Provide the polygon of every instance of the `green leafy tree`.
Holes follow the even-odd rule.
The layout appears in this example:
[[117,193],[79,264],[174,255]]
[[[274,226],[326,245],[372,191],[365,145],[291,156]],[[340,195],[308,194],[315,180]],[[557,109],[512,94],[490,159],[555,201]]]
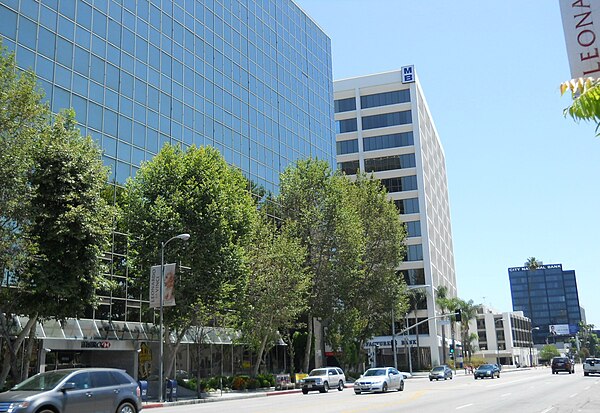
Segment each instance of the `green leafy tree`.
[[596,132],[598,137],[600,128],[600,79],[588,78],[578,78],[563,83],[560,87],[562,96],[569,90],[573,101],[571,105],[565,108],[563,112],[565,116],[569,116],[578,121],[584,120],[596,123]]
[[173,359],[184,335],[190,326],[203,325],[216,314],[232,307],[242,290],[247,271],[244,262],[244,247],[250,239],[257,212],[256,205],[247,189],[249,184],[239,170],[227,164],[219,152],[211,147],[192,147],[184,151],[177,147],[166,144],[153,159],[142,166],[134,178],[127,182],[122,216],[124,225],[130,235],[131,268],[139,281],[138,286],[146,294],[150,267],[160,262],[161,243],[180,233],[189,233],[192,237],[186,242],[171,242],[165,252],[165,262],[181,262],[191,269],[179,274],[176,284],[176,305],[164,310],[165,337],[169,337],[172,331],[177,337],[175,343],[168,342],[169,350],[166,359],[165,375],[169,376]]
[[479,304],[474,304],[473,300],[466,301],[462,300],[458,300],[458,308],[461,309],[461,318],[460,331],[461,341],[463,344],[463,352],[468,356],[469,360],[473,352],[472,345],[472,339],[470,338],[469,325],[470,321],[475,319],[477,315],[477,311],[482,306]]
[[[357,271],[360,254],[361,231],[356,209],[344,201],[347,195],[346,178],[333,174],[327,162],[307,158],[287,168],[282,175],[279,200],[283,219],[293,235],[298,238],[307,252],[307,256],[305,266],[312,280],[309,296],[309,308],[307,312],[307,327],[308,333],[302,369],[308,371],[313,341],[313,318],[320,319],[326,326],[331,319],[331,315],[339,310],[339,293]],[[324,348],[324,341],[319,341],[315,344],[321,354]]]
[[554,357],[559,357],[560,353],[556,346],[551,344],[547,344],[549,345],[544,345],[540,351],[539,356],[541,360],[549,361],[550,360]]
[[350,261],[356,268],[346,270],[354,275],[345,279],[346,283],[340,291],[331,324],[328,329],[328,341],[334,349],[343,349],[342,356],[350,358],[346,361],[349,365],[360,359],[366,341],[376,335],[389,333],[393,315],[395,319],[402,318],[406,312],[408,302],[404,280],[396,274],[396,269],[402,260],[405,252],[404,240],[406,233],[395,206],[387,197],[387,193],[378,180],[360,173],[354,182],[346,179],[347,191],[343,202],[357,209],[356,219],[360,230],[360,237],[355,244],[361,249],[359,261]]
[[[441,313],[444,314],[449,313],[451,304],[448,294],[448,287],[442,285],[437,288],[435,300],[438,307]],[[443,364],[447,363],[446,362],[446,350],[445,329],[442,325],[442,352]]]
[[250,270],[245,286],[245,298],[237,313],[244,313],[241,318],[244,341],[252,345],[257,354],[253,374],[257,375],[264,356],[280,337],[279,331],[286,332],[294,325],[300,314],[306,310],[311,279],[303,269],[306,251],[288,232],[285,227],[279,232],[273,222],[264,216],[256,227],[252,243],[248,247],[248,265]]

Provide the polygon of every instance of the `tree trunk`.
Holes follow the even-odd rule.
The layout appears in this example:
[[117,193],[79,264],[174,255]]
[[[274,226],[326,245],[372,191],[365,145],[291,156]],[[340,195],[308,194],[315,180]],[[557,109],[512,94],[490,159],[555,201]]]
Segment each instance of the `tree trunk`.
[[253,371],[253,376],[255,377],[258,375],[263,358],[263,357],[268,339],[268,335],[265,334],[262,340],[259,350],[257,354],[257,358]]
[[18,359],[18,355],[25,338],[29,335],[37,320],[37,315],[30,318],[24,328],[21,330],[16,338],[9,336],[9,331],[10,329],[6,315],[0,312],[0,321],[6,347],[8,351],[4,353],[5,361],[9,363],[9,369],[5,374],[5,368],[3,367],[0,377],[0,387],[3,386],[9,373],[15,381],[20,382],[21,380],[21,371],[19,370]]
[[23,358],[23,363],[21,371],[22,372],[21,377],[21,381],[22,381],[29,377],[29,368],[32,356],[33,350],[34,345],[36,341],[36,329],[32,327],[27,343],[26,352],[24,347],[23,351],[25,351],[25,355]]
[[307,373],[309,372],[310,360],[311,351],[313,334],[313,318],[311,313],[308,314],[307,331],[307,337],[304,357],[302,369],[303,372]]

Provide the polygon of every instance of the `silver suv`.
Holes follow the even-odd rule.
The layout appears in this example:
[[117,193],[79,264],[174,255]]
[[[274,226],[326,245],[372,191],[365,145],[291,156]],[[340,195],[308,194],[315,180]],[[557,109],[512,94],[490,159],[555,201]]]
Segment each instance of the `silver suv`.
[[23,413],[78,413],[87,412],[118,413],[138,413],[142,408],[140,393],[140,389],[136,381],[123,370],[104,368],[87,368],[83,369],[70,369],[50,371],[33,376],[4,393],[0,393],[0,412]]
[[328,392],[330,388],[337,388],[339,392],[343,390],[346,380],[345,375],[341,368],[335,367],[325,367],[323,368],[313,369],[306,378],[302,381],[302,393],[306,394],[310,391],[317,390],[322,393]]

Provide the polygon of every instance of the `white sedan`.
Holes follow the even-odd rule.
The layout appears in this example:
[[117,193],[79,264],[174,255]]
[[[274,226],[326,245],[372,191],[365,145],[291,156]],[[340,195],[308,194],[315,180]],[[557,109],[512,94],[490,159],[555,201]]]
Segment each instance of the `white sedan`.
[[358,379],[354,383],[354,390],[355,394],[359,394],[362,392],[385,392],[389,389],[395,389],[401,392],[404,388],[404,376],[396,369],[392,367],[379,367],[369,369]]

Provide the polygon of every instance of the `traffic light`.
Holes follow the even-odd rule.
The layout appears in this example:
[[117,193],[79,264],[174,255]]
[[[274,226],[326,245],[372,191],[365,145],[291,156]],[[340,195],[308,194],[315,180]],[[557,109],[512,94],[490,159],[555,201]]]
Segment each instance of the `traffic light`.
[[461,322],[461,309],[456,309],[455,312],[455,321],[457,322]]
[[449,349],[450,354],[452,355],[454,352],[454,345],[452,344],[450,344]]

